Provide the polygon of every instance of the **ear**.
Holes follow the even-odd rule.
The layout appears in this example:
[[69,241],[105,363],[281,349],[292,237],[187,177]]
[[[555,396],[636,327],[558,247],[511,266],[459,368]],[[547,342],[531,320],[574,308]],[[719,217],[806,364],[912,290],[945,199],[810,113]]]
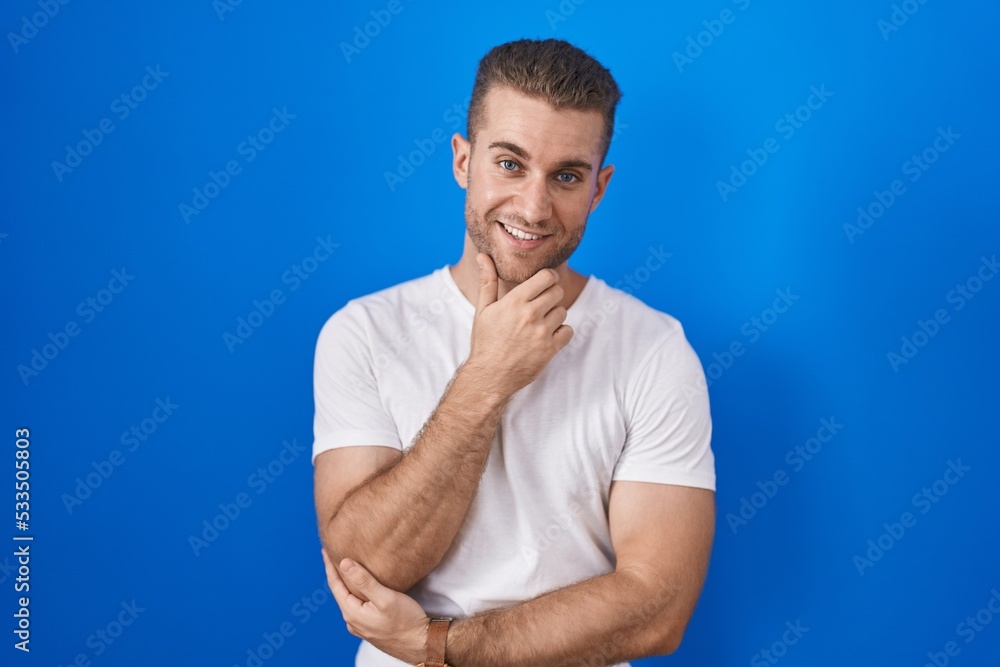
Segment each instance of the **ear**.
[[455,179],[459,186],[465,190],[468,186],[468,171],[470,162],[471,150],[471,144],[461,134],[456,132],[452,138],[451,144],[453,152],[453,171]]
[[602,199],[615,168],[614,165],[607,165],[599,171],[597,178],[595,192],[591,204],[589,213],[593,213]]

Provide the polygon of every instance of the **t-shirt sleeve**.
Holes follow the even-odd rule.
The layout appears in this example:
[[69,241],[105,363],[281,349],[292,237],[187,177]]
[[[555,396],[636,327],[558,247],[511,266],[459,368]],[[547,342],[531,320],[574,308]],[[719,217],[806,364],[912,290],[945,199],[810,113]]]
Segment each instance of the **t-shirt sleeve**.
[[353,446],[384,446],[402,449],[395,423],[382,404],[374,372],[373,359],[366,331],[363,308],[354,302],[349,302],[328,319],[321,330],[316,343],[313,378],[315,411],[312,461],[321,453],[335,448]]
[[676,323],[676,329],[651,349],[637,368],[637,375],[624,396],[627,419],[626,440],[611,479],[682,485],[715,490],[714,455],[711,448],[712,423],[705,376],[697,355],[684,336],[682,328]]

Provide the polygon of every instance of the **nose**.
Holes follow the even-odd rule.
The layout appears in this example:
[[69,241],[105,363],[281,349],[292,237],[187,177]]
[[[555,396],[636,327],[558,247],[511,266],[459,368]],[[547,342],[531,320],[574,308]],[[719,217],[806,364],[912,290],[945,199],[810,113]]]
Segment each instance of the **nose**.
[[524,220],[529,223],[536,223],[548,220],[552,214],[552,200],[547,181],[543,176],[524,179],[514,203],[518,211]]

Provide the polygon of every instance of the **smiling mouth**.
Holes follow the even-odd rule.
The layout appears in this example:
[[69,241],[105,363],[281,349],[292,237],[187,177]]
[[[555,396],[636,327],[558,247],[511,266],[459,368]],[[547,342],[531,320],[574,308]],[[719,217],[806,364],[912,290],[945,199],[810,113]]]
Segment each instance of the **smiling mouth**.
[[532,234],[528,233],[499,221],[496,222],[505,230],[505,232],[513,238],[523,241],[528,241],[541,240],[550,235]]

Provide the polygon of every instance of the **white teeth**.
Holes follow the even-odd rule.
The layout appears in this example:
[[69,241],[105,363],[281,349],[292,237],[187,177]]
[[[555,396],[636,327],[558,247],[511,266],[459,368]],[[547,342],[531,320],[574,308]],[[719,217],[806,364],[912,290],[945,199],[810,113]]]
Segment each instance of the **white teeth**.
[[542,238],[542,236],[528,234],[502,223],[501,223],[506,231],[517,238],[523,240],[533,240]]

